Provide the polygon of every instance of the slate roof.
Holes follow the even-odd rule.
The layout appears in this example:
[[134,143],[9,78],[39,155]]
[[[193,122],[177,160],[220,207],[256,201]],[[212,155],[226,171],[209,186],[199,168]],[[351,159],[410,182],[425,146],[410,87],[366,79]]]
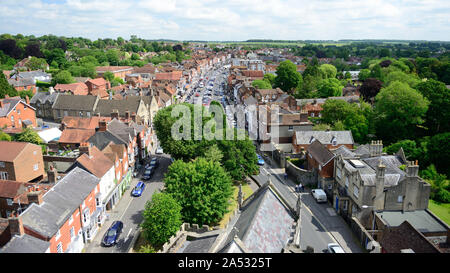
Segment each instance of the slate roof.
[[89,138],[87,142],[91,143],[99,149],[102,150],[111,142],[115,144],[123,144],[127,147],[129,143],[122,140],[122,138],[108,131],[97,131],[94,135]]
[[44,194],[43,199],[43,203],[39,205],[33,203],[21,214],[24,226],[46,237],[51,238],[77,209],[94,189],[101,180],[83,169],[77,167],[71,171],[63,178],[54,185],[51,190]]
[[57,98],[55,102],[54,101],[53,109],[70,110],[76,110],[93,111],[96,104],[98,100],[99,100],[97,96],[85,95],[71,95],[61,94]]
[[343,145],[338,148],[331,151],[337,156],[337,155],[341,155],[345,158],[352,158],[356,156],[356,153],[355,153],[346,147],[346,146]]
[[8,83],[13,86],[15,87],[30,86],[35,85],[35,82],[33,78],[19,78],[18,80],[14,79],[8,79]]
[[38,102],[42,104],[45,104],[48,100],[52,105],[58,96],[60,94],[55,92],[51,94],[48,92],[36,92],[36,94],[31,98],[30,102],[31,104],[35,104]]
[[110,116],[113,111],[114,110],[118,110],[120,116],[124,116],[126,111],[130,111],[130,114],[134,112],[137,113],[138,111],[139,106],[140,102],[140,97],[138,96],[130,96],[125,99],[119,100],[104,100],[106,99],[99,100],[97,106],[95,110],[95,114],[100,113],[101,116]]
[[50,242],[39,239],[34,237],[27,234],[20,236],[16,236],[12,237],[10,241],[4,246],[0,250],[0,254],[3,253],[45,253],[50,246]]
[[351,131],[295,131],[296,141],[296,145],[307,144],[311,144],[312,140],[316,139],[320,141],[323,145],[331,144],[333,138],[336,138],[337,145],[342,144],[355,144],[352,136]]
[[5,117],[20,103],[21,99],[20,97],[14,97],[12,98],[8,98],[0,99],[3,103],[3,107],[0,108],[0,117]]
[[315,140],[312,144],[308,146],[307,151],[321,166],[324,166],[328,163],[333,159],[334,159],[335,155],[326,148],[319,140]]
[[[254,193],[254,198],[242,207],[240,216],[234,226],[238,230],[237,235],[251,253],[280,253],[287,243],[290,238],[293,231],[292,227],[295,221],[294,217],[290,211],[281,201],[269,186],[264,186]],[[225,247],[219,252],[226,252],[233,251],[232,244],[235,234],[231,232],[225,242]]]

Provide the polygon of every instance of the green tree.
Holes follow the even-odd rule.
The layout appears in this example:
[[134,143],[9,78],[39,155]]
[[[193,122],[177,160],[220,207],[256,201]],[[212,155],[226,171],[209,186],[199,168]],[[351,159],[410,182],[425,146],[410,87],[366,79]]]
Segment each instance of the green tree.
[[253,86],[259,89],[272,89],[272,87],[270,83],[268,81],[264,80],[255,80],[252,82],[252,86]]
[[376,123],[376,132],[379,137],[388,143],[392,143],[409,137],[414,134],[416,127],[424,122],[423,118],[428,108],[429,101],[423,97],[420,93],[410,87],[408,84],[395,81],[387,87],[382,89],[375,98],[375,110],[377,118]]
[[65,70],[61,70],[63,71],[60,71],[53,77],[52,82],[54,84],[68,84],[73,83],[75,82],[70,72]]
[[264,74],[263,80],[264,80],[270,83],[270,84],[272,87],[275,83],[275,77],[276,77],[275,75],[270,73],[265,73],[267,74]]
[[428,149],[428,153],[431,163],[435,165],[439,173],[444,173],[448,178],[450,175],[450,165],[447,163],[450,162],[450,155],[448,152],[450,148],[450,132],[445,132],[447,133],[438,134],[431,137],[427,147]]
[[402,148],[405,154],[405,157],[409,160],[415,160],[419,159],[421,151],[417,146],[415,141],[413,140],[406,139],[397,142],[385,147],[383,150],[387,153],[390,154],[394,154],[396,153]]
[[366,69],[362,69],[359,74],[358,77],[359,81],[360,81],[364,82],[366,79],[370,77],[370,70]]
[[223,154],[216,144],[214,144],[207,150],[205,152],[203,156],[207,161],[210,161],[217,162],[221,163],[223,158]]
[[277,76],[275,77],[274,86],[275,88],[278,87],[284,91],[292,94],[294,90],[301,84],[302,80],[302,76],[298,71],[297,73],[297,68],[295,64],[294,64],[289,60],[281,62],[276,71]]
[[37,133],[33,130],[29,128],[24,128],[21,133],[15,135],[13,140],[16,141],[23,142],[27,142],[39,145],[42,144],[42,140]]
[[420,79],[414,75],[412,74],[407,74],[401,71],[395,71],[386,75],[385,80],[385,82],[386,86],[387,86],[393,82],[396,81],[407,83],[411,88],[415,88],[415,87],[420,81]]
[[12,139],[13,138],[9,135],[0,130],[0,141],[11,141]]
[[113,81],[115,77],[113,73],[109,71],[106,71],[103,75],[103,77],[104,79],[110,81],[108,82],[112,82]]
[[164,179],[165,185],[165,192],[171,195],[182,207],[181,213],[184,221],[201,225],[206,224],[213,224],[219,222],[227,211],[228,201],[232,195],[232,183],[230,178],[226,171],[222,168],[218,162],[208,161],[203,158],[199,158],[191,162],[186,163],[180,160],[175,161],[169,168]]
[[28,61],[27,66],[30,70],[41,70],[45,71],[47,69],[47,65],[48,65],[45,59],[41,58],[34,57],[30,57],[32,58]]
[[141,225],[145,238],[154,246],[158,247],[162,245],[166,242],[179,230],[182,223],[181,206],[170,194],[164,193],[154,193],[151,200],[146,203],[143,213],[143,221]]
[[331,64],[323,64],[319,66],[319,68],[323,76],[321,77],[325,79],[332,78],[336,78],[337,70],[335,66]]
[[342,91],[344,87],[345,86],[342,86],[339,80],[335,78],[328,78],[321,81],[318,85],[318,95],[322,98],[342,96]]
[[16,89],[12,86],[10,85],[5,76],[4,73],[0,73],[0,98],[4,98],[6,94],[7,95],[10,97],[13,97],[18,95],[18,93]]
[[430,134],[435,134],[437,133],[450,131],[450,114],[449,110],[443,111],[443,109],[450,109],[450,90],[446,87],[444,83],[437,81],[433,79],[430,79],[424,82],[420,82],[416,87],[419,92],[426,98],[430,101],[430,105],[426,114],[426,125],[430,131]]

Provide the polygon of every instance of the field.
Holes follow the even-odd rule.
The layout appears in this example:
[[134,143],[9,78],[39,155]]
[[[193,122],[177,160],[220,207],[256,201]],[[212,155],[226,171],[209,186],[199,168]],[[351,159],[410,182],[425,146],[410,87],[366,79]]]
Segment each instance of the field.
[[450,225],[450,203],[438,203],[433,200],[430,200],[429,203],[428,209],[434,213],[436,215],[443,221],[448,225]]

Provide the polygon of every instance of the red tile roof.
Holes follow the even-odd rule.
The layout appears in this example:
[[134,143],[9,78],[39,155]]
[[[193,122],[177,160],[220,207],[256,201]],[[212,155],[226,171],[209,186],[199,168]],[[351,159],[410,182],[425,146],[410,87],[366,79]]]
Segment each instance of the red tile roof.
[[71,128],[63,130],[63,131],[59,140],[59,143],[70,143],[77,144],[85,142],[87,142],[88,139],[95,134],[95,129],[69,129]]
[[57,84],[54,88],[54,90],[61,92],[69,91],[71,92],[75,95],[87,95],[88,93],[88,87],[85,83],[81,82],[77,83],[67,84]]
[[102,152],[95,146],[90,147],[90,152],[89,156],[86,154],[84,154],[77,159],[77,163],[78,162],[82,165],[90,172],[99,178],[102,178],[105,174],[107,172],[113,167],[114,163]]
[[157,73],[156,74],[155,79],[158,80],[180,80],[182,76],[182,71],[171,71],[173,72]]
[[242,73],[244,76],[251,77],[264,77],[264,73],[263,71],[255,70],[243,70]]

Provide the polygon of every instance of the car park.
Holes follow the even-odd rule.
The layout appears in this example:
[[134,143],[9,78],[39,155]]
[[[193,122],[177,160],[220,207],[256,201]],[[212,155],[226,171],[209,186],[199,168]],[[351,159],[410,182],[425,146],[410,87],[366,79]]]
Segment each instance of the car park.
[[123,222],[119,221],[114,221],[110,227],[105,234],[102,240],[102,245],[107,247],[112,246],[117,244],[121,233],[123,228]]
[[322,203],[327,202],[327,197],[325,192],[321,189],[315,189],[311,190],[312,197],[317,201],[315,202]]
[[132,189],[131,195],[135,197],[137,197],[141,196],[145,188],[145,184],[141,181],[139,181],[133,190]]

